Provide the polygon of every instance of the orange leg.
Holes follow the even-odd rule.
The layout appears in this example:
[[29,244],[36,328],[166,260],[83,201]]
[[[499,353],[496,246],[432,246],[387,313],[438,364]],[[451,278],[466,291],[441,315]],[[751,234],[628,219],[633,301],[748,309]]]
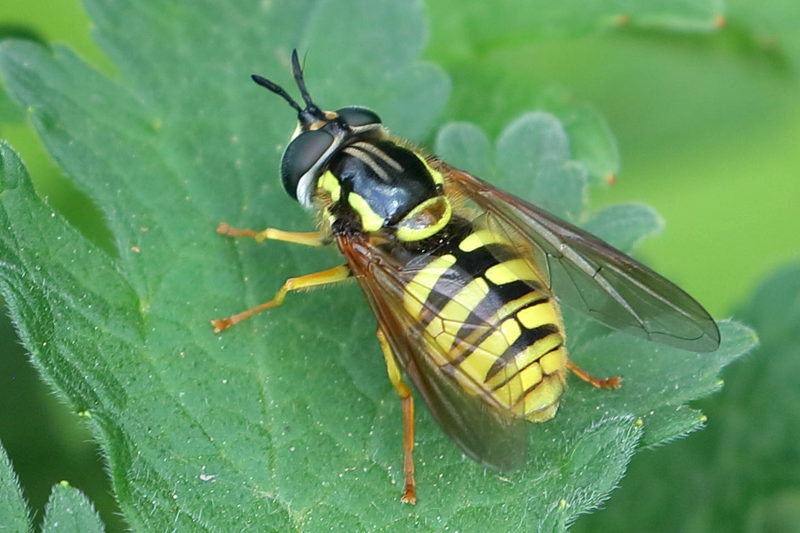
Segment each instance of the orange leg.
[[215,231],[219,234],[234,237],[245,237],[252,238],[260,243],[266,240],[275,240],[310,246],[321,246],[331,243],[330,239],[325,236],[320,232],[304,232],[306,233],[284,231],[273,228],[267,228],[263,230],[241,229],[230,227],[226,222],[221,222]]
[[567,368],[579,378],[597,388],[612,389],[616,389],[621,386],[622,378],[618,376],[616,376],[609,378],[598,378],[590,374],[574,363],[571,360],[567,360]]
[[378,328],[376,334],[383,352],[390,381],[401,401],[404,433],[403,438],[403,450],[404,454],[403,467],[405,478],[405,484],[404,495],[400,498],[403,503],[415,504],[416,500],[413,456],[414,440],[414,410],[413,397],[408,386],[402,379],[400,371],[390,346],[382,330]]
[[214,332],[218,333],[256,314],[268,309],[280,306],[288,292],[330,284],[346,280],[351,274],[346,264],[326,270],[298,277],[288,279],[271,300],[226,318],[212,320],[211,323],[214,327]]

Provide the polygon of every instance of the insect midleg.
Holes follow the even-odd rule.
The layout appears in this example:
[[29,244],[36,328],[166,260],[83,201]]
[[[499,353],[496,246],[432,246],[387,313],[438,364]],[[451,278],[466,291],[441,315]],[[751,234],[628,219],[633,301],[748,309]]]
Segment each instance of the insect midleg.
[[214,327],[214,332],[217,333],[265,310],[282,305],[287,292],[311,288],[343,281],[351,276],[351,271],[345,264],[326,270],[286,280],[275,296],[271,300],[226,318],[212,320],[211,322]]
[[323,246],[332,242],[321,232],[289,232],[273,228],[267,228],[263,230],[244,229],[234,228],[230,226],[225,222],[221,222],[215,231],[219,234],[234,237],[245,237],[252,238],[257,242],[261,243],[267,240],[274,240],[287,242],[309,246]]
[[616,389],[620,387],[622,380],[622,378],[618,376],[607,378],[599,378],[592,375],[568,359],[567,362],[567,368],[579,378],[597,388],[612,389]]
[[376,332],[385,360],[390,381],[401,401],[404,431],[403,440],[403,450],[404,454],[403,469],[405,477],[405,491],[400,501],[406,503],[416,504],[414,469],[413,455],[414,441],[414,410],[413,397],[410,389],[403,379],[392,350],[382,330],[378,328]]

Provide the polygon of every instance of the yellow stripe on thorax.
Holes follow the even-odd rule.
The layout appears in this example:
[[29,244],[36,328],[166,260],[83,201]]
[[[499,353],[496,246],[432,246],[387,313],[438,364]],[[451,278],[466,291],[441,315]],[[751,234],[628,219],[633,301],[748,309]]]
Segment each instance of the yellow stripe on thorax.
[[318,189],[321,189],[329,194],[332,202],[335,203],[339,201],[341,194],[341,187],[339,182],[331,171],[325,171],[319,179],[317,185]]
[[444,185],[444,176],[438,171],[431,167],[426,158],[422,155],[416,151],[412,151],[416,157],[420,160],[425,167],[429,174],[431,175],[434,182],[439,185]]
[[382,228],[384,223],[384,218],[379,215],[373,210],[365,199],[356,193],[350,192],[347,197],[348,204],[360,215],[363,230],[367,232],[375,232]]
[[452,206],[446,196],[440,195],[428,199],[418,205],[398,223],[396,233],[397,238],[405,242],[418,241],[433,236],[444,228],[450,221],[452,217]]

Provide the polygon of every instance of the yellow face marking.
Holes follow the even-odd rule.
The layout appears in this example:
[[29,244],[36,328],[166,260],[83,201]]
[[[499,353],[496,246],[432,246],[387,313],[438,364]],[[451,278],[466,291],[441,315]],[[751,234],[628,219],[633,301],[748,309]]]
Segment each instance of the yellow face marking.
[[435,234],[443,228],[450,220],[452,216],[452,207],[446,196],[436,196],[425,201],[416,206],[397,226],[396,237],[402,241],[418,241],[429,237]]
[[[447,254],[436,258],[418,272],[406,286],[406,294],[404,298],[404,303],[407,310],[414,316],[421,316],[425,302],[432,289],[440,277],[449,270],[456,261],[455,255]],[[441,314],[442,318],[447,318],[446,315]]]
[[521,310],[517,313],[517,317],[524,326],[529,329],[533,329],[544,324],[560,324],[555,308],[550,302],[545,302]]
[[335,203],[339,201],[341,193],[341,187],[338,181],[330,171],[326,171],[318,180],[317,187],[327,192],[330,196],[331,200]]
[[493,266],[488,269],[485,274],[487,278],[495,284],[502,285],[510,283],[519,280],[538,280],[539,278],[524,259],[513,259]]
[[364,198],[355,193],[349,193],[347,198],[350,205],[359,215],[361,218],[363,231],[372,232],[378,231],[384,224],[384,218],[375,213]]
[[470,234],[459,243],[459,249],[465,252],[470,252],[487,245],[494,244],[507,244],[507,241],[497,234],[488,230],[480,230]]

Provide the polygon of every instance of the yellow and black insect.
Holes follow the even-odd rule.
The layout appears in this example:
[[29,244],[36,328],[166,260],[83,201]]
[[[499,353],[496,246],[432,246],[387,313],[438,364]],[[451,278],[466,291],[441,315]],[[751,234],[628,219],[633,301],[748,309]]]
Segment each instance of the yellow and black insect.
[[525,462],[526,421],[543,422],[555,417],[569,370],[596,387],[619,387],[620,378],[598,379],[576,366],[567,355],[560,302],[578,308],[607,326],[695,352],[716,350],[721,337],[714,321],[699,303],[673,283],[587,232],[426,153],[405,140],[390,135],[375,112],[361,107],[345,107],[334,112],[321,110],[309,96],[296,52],[292,56],[293,74],[305,104],[303,109],[281,86],[254,74],[253,81],[285,99],[298,113],[298,125],[282,157],[280,173],[285,190],[304,207],[319,214],[319,232],[291,233],[269,228],[262,231],[236,229],[220,223],[217,233],[316,246],[335,243],[347,263],[324,271],[287,280],[272,300],[230,317],[212,321],[217,333],[261,311],[280,305],[288,292],[356,278],[378,321],[377,334],[392,384],[402,402],[405,490],[402,501],[415,503],[413,397],[400,372],[410,379],[440,425],[468,456],[488,467],[506,471],[520,468]]

